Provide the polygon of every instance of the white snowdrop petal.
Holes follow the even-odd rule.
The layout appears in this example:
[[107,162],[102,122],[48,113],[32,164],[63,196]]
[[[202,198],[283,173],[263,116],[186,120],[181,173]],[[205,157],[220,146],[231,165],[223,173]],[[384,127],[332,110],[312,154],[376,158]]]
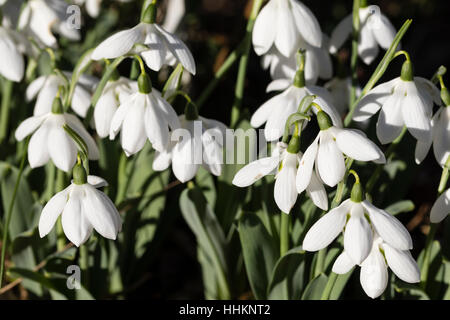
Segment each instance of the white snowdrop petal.
[[330,187],[334,187],[337,183],[341,181],[344,176],[345,172],[345,163],[343,155],[330,133],[326,131],[322,131],[317,154],[316,162],[316,166],[318,170],[321,180]]
[[402,98],[401,93],[395,93],[389,97],[383,105],[377,122],[376,129],[377,136],[382,144],[386,144],[391,142],[397,138],[400,134],[404,125],[402,113]]
[[169,140],[169,133],[168,124],[157,102],[153,96],[149,96],[146,104],[145,113],[140,115],[141,118],[144,114],[145,132],[154,149],[158,151],[163,151]]
[[67,123],[70,127],[72,129],[83,139],[86,144],[88,151],[88,158],[91,160],[98,160],[100,155],[99,149],[98,148],[94,140],[84,127],[83,123],[74,115],[65,113],[64,116],[67,122]]
[[74,90],[74,94],[72,100],[71,106],[73,111],[80,116],[80,117],[85,118],[90,106],[91,102],[91,94],[85,89],[81,86],[80,85],[76,85]]
[[52,128],[48,134],[48,138],[46,142],[49,154],[56,167],[66,172],[70,172],[76,161],[77,153],[77,149],[73,141],[64,130],[62,127],[56,127]]
[[279,106],[283,106],[287,101],[286,96],[286,92],[277,95],[273,97],[260,106],[255,112],[252,116],[250,122],[251,126],[255,128],[259,127],[267,121],[272,113],[278,110]]
[[48,76],[44,84],[37,97],[33,112],[33,116],[38,116],[46,114],[51,112],[52,105],[56,95],[58,91],[58,87],[60,84],[55,76]]
[[422,141],[418,140],[416,144],[415,151],[415,162],[418,164],[420,164],[425,158],[431,146],[433,141],[431,139],[427,141]]
[[42,88],[45,82],[47,77],[45,76],[40,76],[31,82],[28,86],[26,90],[25,97],[27,101],[30,101],[36,97]]
[[383,152],[370,140],[361,133],[355,133],[356,130],[333,128],[335,133],[335,137],[338,148],[346,155],[349,157],[359,161],[370,161],[375,160],[380,158]]
[[172,154],[172,169],[174,173],[178,180],[182,182],[186,182],[190,180],[195,176],[202,161],[202,152],[201,148],[202,146],[201,137],[194,135],[194,121],[185,121],[185,127],[190,134],[190,136],[186,137],[181,137],[181,141],[178,142],[173,149]]
[[328,197],[325,189],[323,184],[319,180],[314,172],[312,172],[310,181],[308,186],[306,189],[307,193],[313,202],[316,206],[323,210],[328,210]]
[[276,1],[269,1],[261,10],[256,19],[255,22],[252,34],[252,40],[255,52],[259,55],[265,54],[270,48],[274,42],[276,34],[277,28],[274,27],[274,22],[275,24],[277,20],[276,9]]
[[375,247],[371,252],[365,261],[361,264],[360,279],[361,285],[366,294],[373,299],[379,297],[383,293],[387,286],[388,280],[388,273],[386,264],[384,258],[378,248],[379,247]]
[[121,137],[121,144],[123,149],[130,155],[134,154],[141,150],[144,146],[146,141],[144,125],[144,116],[147,122],[146,112],[152,107],[145,107],[142,99],[135,99],[134,103],[129,109],[128,113],[125,117],[122,124]]
[[114,115],[118,108],[118,102],[115,96],[113,91],[105,93],[99,98],[95,107],[93,116],[95,124],[95,128],[98,135],[102,138],[108,137],[111,127],[112,120]]
[[161,27],[155,24],[155,28],[161,33],[163,41],[166,43],[167,48],[176,58],[184,67],[184,68],[194,76],[196,72],[196,68],[194,59],[190,51],[186,45],[179,39],[175,35],[171,34],[166,31]]
[[407,96],[403,99],[401,107],[403,118],[409,132],[418,140],[424,141],[428,141],[431,137],[431,106],[426,104],[423,98],[419,94],[416,86],[411,82],[407,88]]
[[4,28],[0,28],[0,74],[11,81],[18,82],[22,80],[24,73],[24,62],[23,57],[19,50],[14,42],[7,33]]
[[296,32],[298,32],[296,26],[293,14],[289,5],[289,1],[277,1],[277,17],[275,22],[270,22],[272,27],[277,29],[274,43],[279,52],[286,57],[292,56],[297,48],[297,42],[298,38]]
[[264,132],[265,133],[265,137],[267,141],[272,141],[277,140],[283,135],[285,127],[285,123],[290,115],[296,112],[298,105],[296,104],[296,100],[291,98],[292,99],[284,99],[285,104],[281,104],[276,106],[276,110],[273,111],[267,121]]
[[433,205],[430,215],[430,221],[433,223],[438,223],[440,222],[450,214],[450,188],[449,188],[442,194],[441,194]]
[[33,134],[29,142],[28,149],[28,160],[31,168],[34,168],[42,166],[48,162],[50,157],[48,152],[47,143],[49,131],[49,127],[44,124]]
[[159,95],[155,95],[154,98],[155,99],[164,118],[168,124],[171,130],[174,130],[180,128],[180,124],[179,119],[175,111],[171,105],[162,97]]
[[300,160],[296,178],[296,185],[298,193],[302,192],[307,188],[310,183],[311,177],[313,173],[313,168],[317,153],[318,147],[318,141],[320,136],[319,134],[307,149]]
[[363,206],[369,214],[371,222],[376,231],[383,240],[390,245],[400,250],[408,250],[412,249],[412,240],[410,235],[407,229],[403,226],[399,220],[392,216],[388,213],[376,207],[365,199],[362,203]]
[[350,208],[350,200],[348,199],[339,206],[331,210],[319,219],[308,231],[303,241],[302,248],[307,251],[317,251],[322,249],[326,247],[337,237],[344,227],[346,220],[346,216]]
[[32,117],[28,118],[22,122],[16,130],[15,132],[15,136],[16,140],[21,141],[26,137],[31,134],[42,124],[45,119],[45,117],[40,116],[42,117]]
[[167,50],[160,35],[156,32],[149,32],[145,39],[145,45],[149,47],[149,50],[146,50],[140,53],[143,59],[146,64],[151,70],[158,71],[160,70],[162,65],[165,63],[166,51]]
[[239,170],[234,177],[232,183],[239,187],[246,187],[252,184],[263,177],[271,173],[279,164],[280,158],[276,156],[272,157],[268,157],[264,158],[251,162]]
[[103,186],[108,186],[108,184],[106,180],[98,176],[92,175],[88,175],[87,178],[87,182],[91,185],[96,188],[105,187]]
[[352,31],[352,15],[348,15],[336,26],[331,35],[329,47],[330,49],[330,53],[334,54],[337,53],[338,49],[342,46],[347,38],[348,38]]
[[358,46],[358,53],[361,58],[365,64],[370,65],[378,54],[379,50],[376,40],[371,31],[368,27],[363,25],[361,28]]
[[346,225],[344,236],[344,249],[355,264],[361,264],[363,260],[365,260],[369,253],[372,247],[372,231],[369,224],[364,216],[362,206],[359,204],[353,204],[351,211],[351,216]]
[[297,197],[297,191],[295,185],[297,155],[286,152],[283,162],[282,168],[276,177],[274,189],[274,195],[275,201],[281,211],[285,213],[289,213],[292,208],[295,204]]
[[390,47],[396,35],[396,31],[394,27],[384,14],[372,14],[368,19],[367,24],[369,24],[375,39],[379,45],[381,47],[386,50]]
[[331,271],[337,274],[344,274],[350,271],[355,265],[355,263],[353,262],[345,251],[343,251],[337,258],[334,263]]
[[62,226],[65,234],[70,241],[78,247],[86,240],[88,236],[91,232],[90,224],[85,215],[82,208],[82,201],[84,196],[82,186],[73,185],[69,194],[67,203],[62,214]]
[[409,283],[416,283],[420,282],[420,271],[416,262],[411,255],[410,250],[403,251],[396,249],[392,247],[387,244],[383,244],[383,247],[387,263],[391,270],[402,280]]
[[275,91],[282,91],[288,88],[292,83],[292,81],[288,79],[276,79],[271,82],[270,82],[266,88],[266,91],[267,93]]
[[111,121],[110,135],[110,139],[113,140],[121,128],[124,120],[130,110],[134,104],[134,101],[138,94],[134,94],[136,95],[131,95],[125,102],[121,104],[115,113]]
[[50,232],[57,220],[57,219],[62,212],[67,202],[67,197],[69,190],[70,192],[70,187],[69,187],[55,194],[47,203],[44,207],[41,213],[38,226],[39,232],[41,238],[45,236]]
[[398,80],[398,78],[389,81],[378,85],[369,91],[360,101],[356,107],[353,116],[353,120],[359,122],[365,121],[368,119],[378,111],[390,96],[392,93],[393,88]]
[[165,170],[170,166],[171,162],[172,156],[171,152],[165,149],[161,152],[155,150],[154,158],[152,164],[152,166],[153,170],[157,171],[161,171]]
[[436,159],[443,168],[447,160],[450,155],[450,107],[445,107],[438,110],[440,111],[437,117],[435,115],[435,122],[433,125],[433,151]]
[[139,24],[131,29],[124,30],[117,33],[111,36],[98,45],[93,52],[91,58],[94,60],[107,59],[111,59],[116,58],[125,54],[129,52],[133,47],[135,43],[143,42],[144,38],[144,29],[145,25]]
[[292,13],[297,26],[298,31],[306,42],[313,46],[318,47],[322,46],[322,34],[320,26],[316,18],[309,8],[299,1],[295,0],[289,0],[292,7]]
[[202,165],[210,172],[216,176],[220,176],[222,171],[223,157],[222,147],[215,139],[215,135],[213,134],[214,130],[213,129],[209,129],[204,132],[202,136],[203,150],[203,160]]

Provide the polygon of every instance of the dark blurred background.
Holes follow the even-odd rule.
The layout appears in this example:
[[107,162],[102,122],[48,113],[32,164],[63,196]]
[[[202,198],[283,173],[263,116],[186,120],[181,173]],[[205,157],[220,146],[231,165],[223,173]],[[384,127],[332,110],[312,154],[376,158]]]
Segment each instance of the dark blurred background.
[[[169,195],[164,213],[170,216],[160,234],[158,244],[154,246],[151,260],[143,278],[136,281],[136,285],[128,290],[128,298],[197,299],[203,298],[203,287],[200,267],[197,261],[195,238],[180,216],[178,205],[178,197],[182,187],[178,186],[172,189]],[[178,33],[190,47],[197,63],[197,75],[192,78],[189,88],[191,98],[196,99],[211,80],[214,72],[243,38],[248,15],[251,7],[252,0],[186,0],[186,14],[178,29]],[[412,18],[413,22],[402,42],[402,48],[409,52],[413,61],[416,75],[430,78],[441,64],[450,67],[450,43],[448,39],[450,28],[450,2],[442,0],[381,0],[368,2],[379,6],[381,10],[391,21],[398,30],[406,19]],[[441,172],[431,152],[420,167],[413,162],[415,141],[407,134],[398,152],[411,168],[402,178],[403,182],[389,187],[394,192],[403,194],[405,199],[411,199],[416,205],[415,210],[399,217],[412,233],[416,250],[412,254],[417,257],[417,250],[422,248],[428,226],[428,212],[435,198]],[[271,80],[268,72],[261,68],[260,59],[251,49],[243,102],[244,112],[253,113],[257,107],[270,97],[264,90]],[[202,115],[229,124],[231,106],[233,102],[237,68],[237,63],[229,71],[201,110]],[[352,1],[336,0],[306,0],[302,2],[309,7],[319,20],[323,32],[329,35],[340,20],[352,11]],[[129,17],[129,19],[119,19],[113,29],[117,30],[133,26],[138,21],[139,3],[126,5],[127,12],[121,12],[119,17]],[[377,60],[368,67],[360,62],[358,72],[362,87],[385,53],[381,50]],[[398,58],[390,66],[380,82],[399,76],[402,59]],[[161,1],[161,11],[158,16],[160,20],[164,17],[165,1]],[[373,122],[369,130],[374,138]],[[343,50],[349,50],[348,42]],[[320,80],[318,85],[322,85],[324,81]]]

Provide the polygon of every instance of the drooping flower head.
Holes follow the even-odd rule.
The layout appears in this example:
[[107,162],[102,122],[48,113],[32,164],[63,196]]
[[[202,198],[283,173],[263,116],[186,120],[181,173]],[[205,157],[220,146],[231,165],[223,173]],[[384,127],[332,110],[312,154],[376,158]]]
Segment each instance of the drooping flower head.
[[130,29],[119,32],[111,36],[98,45],[92,54],[92,59],[95,60],[116,58],[132,52],[139,53],[149,68],[158,72],[163,65],[175,66],[179,61],[187,71],[194,75],[196,71],[195,63],[192,54],[184,43],[174,35],[168,32],[163,28],[155,23],[156,11],[156,5],[150,4],[146,10],[142,21],[136,26]]
[[101,191],[96,189],[107,185],[106,181],[100,177],[92,176],[86,176],[86,172],[81,164],[77,164],[74,168],[73,181],[67,188],[55,194],[45,206],[42,211],[39,222],[39,233],[41,238],[47,235],[52,229],[60,215],[62,223],[63,230],[68,239],[78,247],[87,241],[94,229],[102,236],[109,239],[115,240],[121,229],[122,223],[119,213],[110,199]]

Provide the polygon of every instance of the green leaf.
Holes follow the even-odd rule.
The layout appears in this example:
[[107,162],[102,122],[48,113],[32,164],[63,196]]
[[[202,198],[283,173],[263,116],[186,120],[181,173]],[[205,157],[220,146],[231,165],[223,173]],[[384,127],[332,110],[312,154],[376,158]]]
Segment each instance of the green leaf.
[[395,215],[406,212],[410,212],[410,211],[414,210],[415,206],[413,202],[410,200],[402,200],[390,205],[384,209],[392,215]]
[[268,287],[267,294],[268,299],[297,300],[301,298],[301,294],[303,290],[304,284],[305,263],[304,256],[304,251],[301,250],[301,246],[290,250],[282,257],[277,262],[274,268],[272,276]]
[[345,274],[341,274],[337,275],[337,278],[331,291],[329,298],[329,300],[338,300],[340,297],[346,285],[353,273],[355,269],[356,268],[352,268],[350,271]]
[[311,281],[307,286],[302,296],[302,300],[320,300],[328,280],[328,278],[325,274],[321,273],[312,280]]
[[185,189],[180,196],[180,206],[183,217],[190,228],[195,235],[197,240],[197,244],[212,263],[218,276],[221,298],[230,298],[227,275],[228,271],[225,255],[226,243],[225,235],[214,214],[201,191],[197,186],[189,189]]
[[267,299],[266,295],[270,279],[272,278],[273,269],[279,256],[279,248],[275,244],[259,217],[252,213],[244,213],[240,219],[238,229],[241,242],[244,261],[248,278],[253,292],[256,299]]

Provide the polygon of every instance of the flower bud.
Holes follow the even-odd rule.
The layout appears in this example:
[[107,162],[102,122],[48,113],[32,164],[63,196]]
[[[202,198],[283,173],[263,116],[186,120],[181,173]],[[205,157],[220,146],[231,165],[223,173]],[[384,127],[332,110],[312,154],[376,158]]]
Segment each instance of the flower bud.
[[55,114],[62,114],[63,112],[63,108],[61,100],[59,97],[55,97],[52,104],[52,113]]
[[403,64],[402,66],[401,73],[401,80],[406,81],[413,81],[413,68],[412,64],[410,60],[406,60]]
[[156,4],[152,3],[146,8],[142,20],[142,22],[150,24],[154,24],[156,22],[156,18],[157,10]]
[[138,86],[139,92],[145,94],[149,94],[152,90],[152,86],[151,81],[149,77],[146,73],[141,73],[138,79]]
[[316,116],[317,118],[317,120],[320,130],[326,130],[331,127],[333,126],[330,117],[323,111],[319,111]]
[[447,88],[445,87],[443,87],[440,94],[441,98],[445,105],[446,106],[450,106],[450,94]]
[[363,201],[364,199],[364,195],[363,188],[360,183],[358,181],[354,183],[354,184],[351,191],[351,201],[358,203]]
[[82,185],[87,183],[87,176],[86,171],[82,165],[81,163],[78,163],[74,166],[72,176],[73,174],[73,182],[78,185]]

